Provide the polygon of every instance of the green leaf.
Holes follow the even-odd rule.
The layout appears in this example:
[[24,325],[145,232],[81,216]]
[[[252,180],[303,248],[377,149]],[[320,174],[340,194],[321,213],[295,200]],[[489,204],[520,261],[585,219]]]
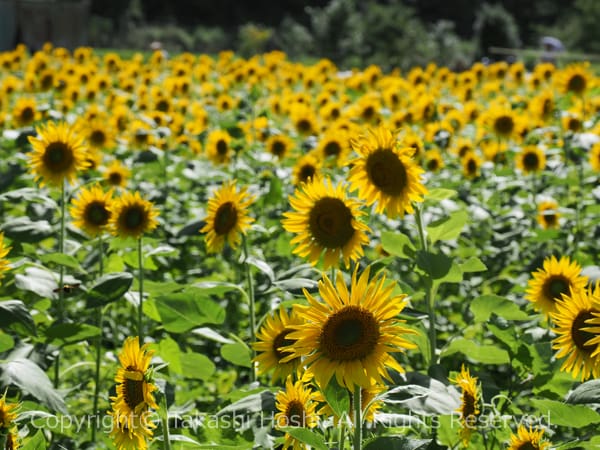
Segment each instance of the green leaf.
[[465,273],[486,271],[487,267],[478,257],[472,256],[460,264],[461,271]]
[[10,219],[1,226],[1,229],[7,237],[14,241],[33,243],[37,243],[53,235],[54,231],[48,221],[42,220],[33,222],[27,217],[18,217],[20,218]]
[[175,373],[182,374],[183,370],[180,357],[181,351],[176,341],[171,338],[172,337],[167,336],[158,343],[157,347],[157,352],[164,361],[168,363],[169,370]]
[[193,286],[197,288],[207,295],[214,295],[221,296],[226,293],[235,290],[240,291],[244,290],[238,285],[233,283],[221,281],[211,281],[209,280],[196,283]]
[[221,347],[221,356],[226,360],[236,365],[249,368],[252,366],[251,355],[251,351],[245,344],[238,342],[231,344],[226,344]]
[[473,300],[470,306],[470,309],[474,316],[474,322],[487,322],[492,314],[493,313],[507,320],[528,320],[529,318],[528,314],[520,309],[519,306],[506,298],[494,295],[484,295]]
[[[137,251],[131,251],[126,253],[122,257],[123,261],[129,266],[134,269],[139,269],[139,260],[138,256]],[[142,262],[144,269],[151,270],[155,270],[158,268],[152,258],[146,255],[145,255]]]
[[9,335],[0,330],[0,353],[3,352],[7,351],[13,348],[15,343],[13,338]]
[[412,439],[402,436],[382,436],[368,442],[363,448],[365,450],[379,450],[383,449],[390,450],[425,450],[431,442],[431,440],[425,440],[421,439],[417,440]]
[[44,333],[47,338],[47,342],[55,345],[64,346],[83,341],[99,335],[101,330],[97,327],[86,324],[78,323],[61,323],[53,325],[49,328]]
[[577,404],[600,403],[600,380],[590,380],[578,386],[571,392],[569,394],[566,399],[566,402],[570,404]]
[[29,333],[33,335],[37,334],[34,320],[26,307],[22,301],[14,299],[6,300],[0,301],[0,329],[6,329],[15,324],[18,323],[22,324]]
[[32,292],[44,298],[56,298],[57,294],[53,291],[58,287],[57,280],[57,276],[52,272],[44,268],[34,267],[27,267],[24,274],[15,274],[15,283],[18,289]]
[[273,393],[263,389],[262,391],[245,396],[239,400],[223,408],[216,414],[220,416],[232,414],[234,415],[239,414],[243,415],[245,414],[262,412],[267,411],[271,411],[275,409],[275,397]]
[[440,280],[446,277],[450,272],[453,262],[452,258],[440,253],[439,254],[426,251],[418,250],[416,261],[418,267],[431,277],[434,280]]
[[350,411],[350,397],[348,389],[339,385],[334,377],[330,381],[325,389],[322,391],[327,402],[335,414],[338,418],[345,417]]
[[160,296],[155,299],[155,304],[163,325],[166,330],[170,332],[179,333],[185,332],[194,327],[206,324],[222,324],[225,318],[225,313],[224,309],[210,298],[206,294],[203,290],[195,287],[191,287],[180,293],[174,293]]
[[464,226],[468,220],[468,213],[464,210],[453,211],[448,217],[446,217],[431,223],[427,228],[427,234],[431,244],[441,240],[452,240],[457,238],[460,234]]
[[51,409],[67,415],[67,410],[63,399],[63,395],[58,393],[53,387],[52,383],[45,372],[36,364],[32,361],[24,358],[17,358],[0,363],[0,368],[2,368],[1,380],[4,385],[13,384],[27,392],[47,406]]
[[87,307],[94,307],[103,306],[120,299],[130,288],[133,282],[133,275],[126,272],[108,273],[107,274],[98,279],[88,292],[87,295]]
[[600,423],[600,414],[587,406],[566,404],[561,402],[552,400],[531,398],[530,400],[535,408],[538,414],[547,418],[549,424],[556,426],[563,426],[571,428],[581,428],[593,424]]
[[42,430],[38,430],[36,434],[31,437],[32,438],[27,439],[24,445],[19,448],[22,450],[46,450],[47,446],[45,438]]
[[320,434],[307,428],[290,426],[288,427],[282,427],[278,429],[289,434],[293,437],[299,441],[309,445],[314,449],[323,450],[328,450],[329,448],[326,444],[324,437]]
[[381,243],[384,250],[391,255],[402,258],[409,259],[413,258],[416,250],[410,238],[403,233],[386,231],[381,233]]
[[215,372],[216,367],[212,361],[207,356],[200,354],[191,352],[187,352],[181,355],[181,360],[183,371],[183,375],[187,378],[202,380],[208,380]]
[[456,353],[461,353],[470,360],[486,364],[505,364],[509,362],[510,358],[508,352],[493,345],[479,345],[474,342],[461,337],[459,337],[451,341],[441,353],[441,357],[445,357],[450,356]]
[[449,189],[441,188],[436,188],[429,191],[425,197],[425,201],[435,203],[457,196],[457,191]]
[[48,253],[40,256],[40,260],[45,264],[52,263],[65,267],[72,269],[81,273],[86,273],[85,269],[81,266],[79,262],[74,256],[61,253]]

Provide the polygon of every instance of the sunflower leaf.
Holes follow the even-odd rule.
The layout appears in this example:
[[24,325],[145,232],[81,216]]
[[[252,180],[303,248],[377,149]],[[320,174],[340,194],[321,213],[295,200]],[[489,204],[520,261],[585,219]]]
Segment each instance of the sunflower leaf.
[[348,389],[339,385],[334,377],[323,391],[326,400],[336,416],[339,418],[345,417],[350,411],[350,398]]
[[577,404],[600,403],[600,380],[590,380],[578,386],[571,392],[570,392],[565,401],[570,404]]
[[392,450],[425,450],[431,442],[431,440],[417,440],[409,439],[404,436],[381,436],[370,441],[364,446],[364,450],[377,450],[381,449]]
[[85,269],[81,266],[79,262],[74,256],[61,253],[51,253],[45,254],[40,256],[40,261],[46,264],[51,263],[55,264],[72,269],[78,272],[82,273],[86,273]]
[[447,357],[457,353],[461,353],[470,360],[486,364],[504,364],[509,363],[510,359],[508,352],[493,345],[480,345],[474,342],[461,337],[459,337],[451,341],[441,352],[441,357]]
[[104,306],[121,298],[130,288],[133,282],[133,275],[126,272],[118,272],[114,273],[106,274],[96,281],[87,294],[87,306],[90,307]]
[[429,191],[425,197],[426,202],[435,203],[457,196],[457,191],[451,189],[441,188],[436,188]]
[[384,250],[391,255],[407,259],[413,258],[416,250],[410,238],[405,234],[398,232],[390,232],[386,231],[381,233],[381,243]]
[[38,430],[37,433],[27,440],[25,444],[21,448],[20,446],[21,450],[45,450],[47,447],[46,440],[42,431],[43,430]]
[[36,221],[32,221],[27,217],[19,217],[17,218],[8,220],[2,225],[1,229],[7,237],[14,241],[33,243],[37,243],[53,235],[54,232],[49,222],[45,220]]
[[249,348],[245,344],[238,342],[231,344],[226,344],[221,347],[221,356],[226,360],[236,365],[244,367],[252,367],[251,353]]
[[21,323],[30,334],[37,335],[36,328],[33,318],[23,302],[20,300],[13,299],[7,300],[0,301],[0,329],[5,329],[17,323]]
[[533,405],[537,409],[538,414],[554,426],[563,426],[571,428],[581,428],[593,424],[600,423],[600,414],[587,406],[566,404],[558,401],[532,398],[531,401]]
[[155,299],[155,305],[165,329],[170,332],[181,333],[201,325],[210,324],[222,324],[225,318],[225,311],[220,305],[209,298],[202,289],[191,287],[180,293],[175,293],[159,296]]
[[280,430],[289,434],[296,439],[311,446],[312,448],[320,450],[328,450],[328,447],[323,436],[307,428],[301,427],[281,427]]
[[98,336],[101,333],[99,328],[91,325],[79,323],[59,323],[52,326],[44,331],[48,342],[62,347],[68,345],[80,342],[90,338]]
[[492,314],[492,313],[508,320],[528,320],[529,318],[528,314],[520,309],[517,304],[503,297],[492,295],[485,295],[475,299],[471,302],[470,309],[474,316],[474,322],[487,322]]
[[459,210],[451,213],[450,215],[432,223],[427,228],[427,235],[432,244],[441,240],[452,240],[457,238],[460,234],[469,217],[467,211],[463,210]]

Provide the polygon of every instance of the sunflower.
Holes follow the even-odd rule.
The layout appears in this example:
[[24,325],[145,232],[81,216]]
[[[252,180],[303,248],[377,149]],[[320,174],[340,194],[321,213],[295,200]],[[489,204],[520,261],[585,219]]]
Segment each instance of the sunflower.
[[127,167],[122,164],[119,160],[115,159],[110,165],[103,170],[103,176],[106,181],[110,186],[119,187],[125,187],[131,172]]
[[352,166],[348,177],[352,190],[358,190],[358,195],[366,201],[367,205],[371,205],[377,202],[376,211],[380,214],[385,210],[389,217],[404,216],[405,213],[414,213],[412,202],[423,202],[423,195],[428,191],[419,179],[424,170],[412,162],[411,157],[413,151],[410,147],[400,148],[394,135],[387,128],[379,128],[368,135],[362,135],[352,144],[359,156],[351,162]]
[[558,205],[555,201],[551,200],[545,200],[540,203],[538,207],[538,213],[537,220],[540,226],[544,229],[555,229],[559,228],[559,221],[560,215],[558,212]]
[[206,238],[207,248],[208,252],[215,253],[222,251],[226,240],[234,250],[239,246],[241,239],[241,235],[245,235],[254,219],[248,215],[248,209],[255,199],[252,195],[248,194],[246,188],[237,189],[234,181],[223,185],[220,189],[216,190],[208,202],[206,224],[200,231],[202,233],[207,233]]
[[87,168],[86,153],[82,137],[76,134],[75,130],[64,122],[50,122],[35,129],[40,138],[29,136],[29,141],[32,145],[33,150],[29,155],[29,163],[30,171],[34,173],[36,181],[40,180],[42,186],[47,182],[54,185],[60,185],[65,181],[74,181],[78,171]]
[[284,379],[296,371],[300,364],[300,358],[295,358],[285,363],[279,362],[283,357],[287,356],[287,351],[282,351],[282,347],[291,345],[294,341],[287,338],[288,334],[294,330],[291,326],[300,325],[304,322],[297,315],[293,314],[289,315],[284,308],[280,308],[279,313],[268,316],[256,336],[257,340],[252,347],[259,353],[256,357],[255,360],[258,365],[258,373],[263,374],[273,370],[273,380]]
[[597,172],[600,172],[600,140],[599,142],[594,143],[590,150],[589,155],[589,162],[593,170]]
[[556,108],[553,91],[551,90],[545,90],[534,97],[529,104],[528,110],[536,117],[542,120],[547,120],[551,118]]
[[37,110],[37,106],[36,102],[33,98],[29,98],[21,97],[17,101],[13,108],[12,116],[14,124],[18,127],[25,127],[30,125],[40,118],[40,114]]
[[431,149],[426,152],[424,156],[424,166],[427,171],[432,172],[436,172],[444,167],[444,163],[443,158],[439,150],[435,149]]
[[297,235],[290,242],[296,246],[292,252],[302,257],[307,257],[313,265],[317,264],[322,252],[325,252],[324,263],[325,269],[336,266],[341,256],[347,268],[351,260],[355,261],[363,255],[362,246],[369,242],[366,232],[370,232],[369,227],[358,219],[365,214],[359,209],[361,204],[358,200],[346,197],[346,185],[341,183],[334,187],[329,179],[323,180],[314,178],[309,182],[301,185],[290,199],[290,203],[294,211],[285,213],[282,223],[286,230]]
[[231,159],[233,150],[230,145],[231,141],[231,137],[225,130],[215,130],[210,132],[207,138],[206,144],[207,156],[214,164],[227,164]]
[[578,112],[572,111],[568,111],[562,116],[561,121],[562,126],[564,130],[576,133],[582,130],[583,126],[583,122]]
[[159,388],[149,379],[150,373],[149,368],[153,352],[147,348],[149,344],[139,345],[139,337],[128,337],[119,356],[119,360],[121,364],[115,377],[117,397],[110,397],[112,408],[112,414],[117,425],[122,431],[126,430],[134,434],[148,432],[152,426],[146,420],[142,420],[150,408],[158,409],[153,393]]
[[73,205],[70,210],[74,220],[73,224],[79,228],[85,230],[90,236],[95,237],[105,230],[108,224],[110,217],[110,206],[112,199],[112,191],[104,192],[97,184],[89,189],[83,188],[80,192],[78,197],[73,201]]
[[516,167],[526,174],[539,172],[545,169],[546,163],[546,157],[544,152],[539,146],[531,145],[523,148],[516,156]]
[[517,434],[511,434],[508,450],[543,450],[550,447],[550,443],[542,441],[544,430],[532,430],[530,425],[528,430],[522,423],[518,428]]
[[0,399],[0,432],[4,430],[9,430],[13,429],[15,425],[15,421],[18,415],[16,411],[19,407],[19,404],[11,403],[6,402],[6,390],[4,394]]
[[320,138],[314,153],[320,157],[321,161],[328,162],[333,160],[340,167],[344,166],[346,162],[346,158],[350,149],[349,139],[346,131],[341,129],[330,129]]
[[463,174],[466,178],[471,179],[477,178],[480,174],[480,169],[482,162],[481,158],[474,152],[468,151],[461,159],[463,170]]
[[154,424],[149,421],[149,412],[142,412],[139,417],[135,417],[129,424],[124,425],[119,422],[119,417],[113,410],[113,423],[110,435],[117,450],[146,450],[148,447],[148,439],[152,439]]
[[290,112],[291,120],[298,134],[302,136],[314,135],[318,129],[318,122],[315,113],[308,107],[300,102],[291,106]]
[[557,260],[555,256],[552,256],[544,260],[543,267],[532,274],[533,278],[528,281],[528,287],[526,291],[525,299],[533,303],[534,308],[542,312],[547,316],[554,312],[556,308],[556,302],[560,300],[562,295],[568,295],[576,292],[584,288],[587,283],[587,277],[581,275],[581,266],[575,261],[571,262],[569,258],[564,256]]
[[5,245],[4,238],[4,233],[0,232],[0,281],[4,277],[4,273],[7,272],[10,266],[8,260],[5,258],[9,252],[11,248]]
[[600,353],[598,345],[600,341],[600,327],[594,326],[593,320],[600,316],[600,289],[598,283],[592,288],[584,288],[577,290],[571,290],[569,294],[563,294],[561,299],[555,303],[555,311],[550,314],[556,326],[553,330],[558,337],[554,339],[552,348],[559,351],[555,354],[557,359],[566,358],[561,367],[561,371],[570,372],[575,379],[581,373],[581,381],[585,381],[591,375],[596,379],[600,374]]
[[299,159],[294,166],[293,171],[293,179],[294,185],[298,185],[302,183],[311,182],[309,181],[320,176],[321,165],[319,160],[312,154],[306,154]]
[[316,381],[322,388],[326,388],[331,378],[335,376],[337,383],[353,391],[355,386],[370,388],[374,382],[383,385],[383,378],[390,379],[388,367],[400,372],[405,371],[391,354],[416,347],[403,337],[414,332],[401,326],[402,322],[395,317],[403,310],[405,294],[393,296],[395,283],[386,284],[385,275],[376,276],[369,281],[370,271],[369,267],[358,277],[358,265],[353,274],[349,291],[342,273],[338,271],[334,283],[324,274],[318,285],[321,302],[314,298],[308,291],[304,290],[304,294],[309,302],[308,306],[294,305],[294,312],[304,320],[304,324],[295,326],[296,330],[286,336],[291,340],[295,340],[294,344],[284,350],[290,353],[283,361],[290,360],[297,357],[304,357],[304,363],[314,375]]
[[512,137],[516,129],[516,125],[517,119],[515,113],[510,109],[496,105],[497,106],[492,107],[487,116],[487,123],[492,132],[500,139],[508,139]]
[[461,428],[460,435],[464,445],[468,446],[472,432],[476,429],[477,419],[481,412],[480,408],[481,398],[481,390],[477,383],[479,379],[470,375],[470,371],[462,365],[460,373],[454,378],[449,380],[462,390],[460,407],[456,410],[460,415]]
[[107,122],[100,118],[98,118],[86,124],[83,128],[87,143],[88,143],[91,148],[100,150],[105,149],[109,149],[113,147],[115,143],[113,132],[109,122]]
[[153,206],[151,202],[141,198],[140,194],[136,191],[135,193],[125,192],[111,203],[110,210],[110,218],[109,225],[113,234],[122,237],[127,237],[140,238],[144,233],[155,229],[158,224],[156,219],[158,212]]
[[587,69],[587,65],[581,64],[572,64],[567,67],[558,73],[556,78],[558,87],[561,92],[565,94],[570,93],[577,95],[583,95],[591,83],[593,77],[592,76]]
[[[278,412],[275,416],[275,422],[278,427],[293,427],[314,428],[318,422],[318,416],[315,411],[317,404],[315,394],[310,388],[305,386],[302,380],[293,383],[291,375],[286,380],[285,390],[279,391],[276,395],[275,399]],[[283,449],[303,450],[305,445],[286,433]]]
[[267,140],[265,145],[269,153],[270,153],[279,159],[283,159],[294,145],[294,142],[286,135],[280,134],[275,135],[271,135]]

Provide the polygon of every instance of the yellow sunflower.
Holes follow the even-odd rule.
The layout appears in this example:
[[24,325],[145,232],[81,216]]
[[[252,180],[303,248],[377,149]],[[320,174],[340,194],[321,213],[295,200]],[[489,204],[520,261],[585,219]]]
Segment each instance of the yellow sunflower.
[[370,242],[366,234],[371,229],[359,220],[365,213],[359,209],[361,204],[358,200],[346,197],[346,185],[341,183],[334,187],[329,179],[322,180],[314,178],[309,182],[301,185],[290,198],[290,203],[294,211],[284,213],[283,227],[289,232],[298,234],[290,242],[296,246],[292,252],[302,257],[307,257],[311,264],[316,265],[322,253],[325,252],[324,261],[325,269],[339,265],[340,255],[347,268],[351,260],[355,261],[363,255],[362,246]]
[[290,110],[291,121],[293,124],[295,129],[299,135],[304,136],[312,135],[316,133],[318,129],[318,123],[316,115],[309,107],[301,103],[293,104]]
[[593,170],[597,172],[600,172],[600,140],[599,142],[594,143],[589,152],[589,162]]
[[462,166],[463,170],[463,175],[468,179],[474,179],[480,176],[480,169],[482,162],[481,158],[474,152],[468,150],[461,159]]
[[225,130],[215,130],[210,132],[207,138],[206,149],[208,158],[215,164],[228,164],[232,157],[233,150],[230,145],[231,141],[231,137]]
[[8,432],[6,435],[5,450],[16,450],[21,447],[20,446],[18,434],[16,431],[11,431],[13,432]]
[[347,156],[350,150],[350,145],[348,136],[346,131],[341,129],[330,129],[320,138],[314,153],[320,157],[321,161],[326,162],[335,161],[336,164],[341,167],[345,165]]
[[561,123],[564,130],[576,133],[581,131],[583,127],[583,122],[581,118],[579,113],[575,111],[566,111],[568,112],[561,117]]
[[137,433],[141,430],[148,431],[152,427],[147,420],[141,420],[150,408],[158,409],[153,393],[159,388],[149,379],[149,368],[153,352],[147,348],[149,344],[145,344],[140,348],[138,336],[127,338],[119,355],[120,366],[115,377],[117,397],[110,397],[113,410],[112,414],[121,430],[127,429],[131,433]]
[[253,347],[258,353],[255,359],[258,365],[258,373],[262,374],[273,371],[273,380],[285,379],[289,375],[293,374],[298,368],[300,364],[300,358],[295,358],[284,363],[280,362],[283,357],[287,356],[287,352],[282,350],[282,347],[291,345],[295,342],[287,338],[288,334],[293,331],[292,326],[303,324],[302,318],[294,314],[289,315],[285,308],[280,308],[279,313],[275,313],[267,317],[258,333],[256,335],[257,342],[253,343]]
[[99,150],[112,148],[115,143],[113,132],[109,122],[106,122],[101,119],[96,119],[86,124],[83,128],[87,143],[88,143],[91,148]]
[[4,273],[7,272],[10,266],[8,260],[5,258],[9,252],[11,248],[6,245],[4,241],[4,234],[0,231],[0,281],[4,277]]
[[531,101],[528,108],[533,115],[533,116],[545,121],[551,118],[556,108],[553,91],[551,90],[546,90],[536,95]]
[[557,85],[560,91],[565,94],[570,93],[577,95],[582,95],[590,85],[593,78],[589,72],[586,64],[572,64],[567,67],[556,74],[556,79]]
[[532,277],[528,282],[528,287],[526,291],[525,299],[533,303],[534,308],[548,316],[556,310],[556,302],[560,300],[562,295],[568,295],[584,288],[587,283],[587,277],[580,275],[581,271],[580,265],[576,261],[571,262],[569,258],[564,256],[557,260],[555,256],[552,256],[544,260],[543,267],[532,273]]
[[220,189],[216,190],[208,202],[206,224],[200,231],[202,233],[207,233],[206,237],[207,249],[209,253],[216,253],[222,251],[226,240],[234,250],[239,246],[241,239],[241,235],[246,233],[254,219],[248,215],[248,208],[254,202],[254,197],[248,193],[246,188],[237,189],[234,181],[223,185]]
[[551,200],[545,200],[540,203],[538,207],[538,213],[537,220],[540,225],[543,229],[555,229],[559,228],[559,221],[560,215],[558,211],[558,205],[555,201]]
[[551,318],[556,326],[553,330],[557,336],[553,341],[552,348],[559,351],[555,354],[557,359],[566,358],[561,367],[561,371],[570,372],[575,379],[581,373],[581,382],[592,376],[597,379],[600,374],[600,352],[597,347],[600,342],[600,327],[593,326],[593,320],[600,315],[600,290],[598,282],[594,288],[584,288],[577,290],[571,290],[570,294],[563,294],[562,298],[555,303],[555,311],[551,313]]
[[420,180],[423,169],[411,161],[413,151],[410,147],[400,148],[396,138],[388,129],[382,127],[370,133],[370,135],[361,135],[357,140],[353,142],[353,146],[359,157],[351,161],[352,165],[348,177],[352,190],[358,190],[359,197],[365,199],[368,206],[377,202],[376,210],[379,214],[385,210],[389,217],[395,217],[414,212],[412,202],[422,202],[427,190]]
[[32,145],[32,150],[29,155],[29,167],[35,178],[43,186],[45,182],[55,185],[60,185],[65,181],[74,181],[78,171],[87,168],[86,151],[82,137],[76,134],[75,130],[64,122],[50,122],[35,129],[40,138],[29,136],[29,141]]
[[544,450],[550,447],[550,443],[542,441],[544,432],[544,430],[532,430],[531,425],[528,430],[522,423],[518,428],[516,435],[512,433],[508,450]]
[[73,200],[73,206],[69,209],[74,220],[73,224],[78,228],[82,229],[92,237],[96,237],[107,228],[110,217],[110,206],[112,199],[112,191],[104,192],[100,186],[96,185],[88,189],[82,188],[77,198]]
[[[276,395],[275,399],[278,412],[275,416],[275,422],[277,427],[293,427],[314,428],[318,423],[318,416],[315,411],[317,404],[315,397],[316,394],[300,380],[294,383],[290,375],[286,381],[285,390],[279,391]],[[302,450],[306,448],[304,444],[286,433],[283,449]]]
[[156,228],[158,222],[156,219],[158,212],[150,201],[143,199],[137,191],[135,193],[125,192],[111,203],[110,210],[111,217],[109,223],[110,228],[113,234],[122,237],[127,237],[140,238],[143,234]]
[[15,421],[18,415],[16,411],[19,407],[19,404],[15,403],[10,403],[6,401],[6,390],[4,394],[0,399],[0,432],[3,430],[11,430],[15,425]]
[[271,135],[267,140],[265,144],[267,151],[279,159],[283,159],[294,145],[294,142],[286,135],[280,134],[275,135]]
[[508,139],[512,137],[516,130],[517,121],[516,114],[510,109],[496,105],[490,109],[486,118],[486,121],[491,131],[500,139]]
[[432,172],[436,172],[444,167],[444,161],[442,155],[438,149],[432,149],[425,152],[424,159],[424,166],[427,171]]
[[135,417],[130,423],[124,425],[119,422],[118,415],[112,410],[113,422],[110,436],[117,450],[146,450],[148,447],[148,440],[152,438],[153,434],[152,429],[155,425],[149,420],[150,412],[141,412],[139,417]]
[[468,446],[472,432],[477,428],[477,418],[481,412],[480,408],[481,398],[481,390],[478,384],[478,378],[471,376],[469,369],[462,365],[460,373],[454,378],[449,380],[462,390],[461,399],[461,406],[456,410],[460,415],[461,428],[460,433],[461,438],[464,445]]
[[526,174],[539,172],[544,170],[546,165],[546,157],[544,152],[539,146],[531,145],[523,148],[515,157],[516,163],[516,167]]
[[302,183],[310,182],[311,180],[320,176],[321,172],[321,166],[320,162],[314,155],[309,153],[303,156],[298,160],[294,166],[293,171],[293,182],[296,186]]
[[110,165],[103,170],[103,176],[105,180],[110,186],[119,187],[125,187],[128,179],[131,173],[129,169],[118,160],[114,159]]
[[370,388],[374,382],[383,385],[383,378],[390,379],[388,367],[400,372],[405,371],[391,354],[416,347],[403,337],[414,332],[401,326],[402,321],[398,320],[397,316],[405,307],[404,294],[393,296],[395,283],[386,283],[386,275],[379,275],[369,281],[370,269],[366,269],[358,278],[358,265],[352,276],[350,289],[349,291],[342,273],[338,270],[334,284],[325,273],[319,283],[319,292],[322,302],[316,299],[304,289],[304,294],[309,302],[309,306],[295,305],[294,310],[306,323],[295,326],[296,330],[286,336],[291,340],[297,341],[285,350],[291,354],[282,360],[290,360],[297,357],[303,357],[305,366],[314,374],[316,382],[324,389],[334,375],[339,386],[345,386],[353,392],[355,386]]
[[36,102],[33,98],[29,98],[21,97],[16,102],[12,113],[13,123],[18,127],[23,127],[31,125],[40,118],[40,114],[37,110],[37,106]]

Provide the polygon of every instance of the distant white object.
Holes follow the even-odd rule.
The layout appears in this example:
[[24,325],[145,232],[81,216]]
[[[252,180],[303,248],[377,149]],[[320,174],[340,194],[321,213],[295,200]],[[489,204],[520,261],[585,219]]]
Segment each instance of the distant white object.
[[545,36],[541,38],[540,43],[543,48],[548,51],[559,52],[565,50],[563,43],[557,38],[550,36]]

